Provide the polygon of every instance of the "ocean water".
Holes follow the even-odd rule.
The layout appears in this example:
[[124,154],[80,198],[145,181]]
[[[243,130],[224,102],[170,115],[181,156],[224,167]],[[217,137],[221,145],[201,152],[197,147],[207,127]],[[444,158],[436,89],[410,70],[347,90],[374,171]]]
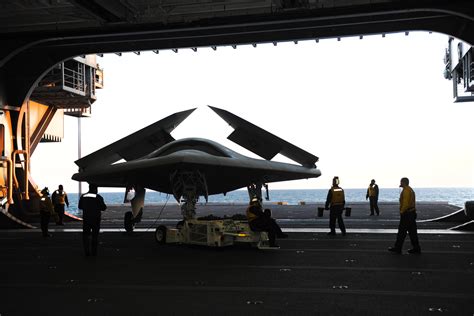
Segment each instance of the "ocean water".
[[[466,200],[474,200],[474,188],[414,188],[417,201],[422,202],[447,202],[450,204],[463,207]],[[301,201],[308,203],[324,203],[327,195],[328,189],[308,189],[306,190],[270,190],[270,203],[285,202],[291,205],[297,205]],[[248,203],[248,194],[246,190],[236,190],[223,195],[210,195],[208,201],[210,203],[230,203],[237,204]],[[156,204],[168,202],[174,202],[174,197],[166,194],[153,191],[147,191],[145,198],[145,204]],[[381,188],[379,194],[379,202],[398,202],[401,188],[391,188],[385,189]],[[347,203],[354,202],[365,202],[366,188],[363,189],[344,189]],[[124,193],[114,192],[99,192],[104,198],[106,204],[123,204]],[[77,205],[78,197],[77,193],[69,193],[68,195],[70,204],[69,211],[73,212],[77,211]],[[204,198],[200,198],[200,202],[205,202]]]

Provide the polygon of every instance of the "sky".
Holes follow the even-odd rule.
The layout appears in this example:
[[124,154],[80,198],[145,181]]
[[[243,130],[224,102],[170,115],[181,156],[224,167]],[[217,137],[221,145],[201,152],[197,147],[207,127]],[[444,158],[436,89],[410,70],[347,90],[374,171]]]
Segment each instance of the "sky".
[[[412,31],[407,37],[404,33],[349,38],[306,41],[251,46],[207,48],[183,49],[178,51],[143,52],[139,55],[128,53],[121,55],[107,54],[97,60],[104,71],[104,86],[92,108],[92,117],[82,119],[82,152],[84,156],[163,118],[175,112],[197,107],[196,111],[171,133],[174,138],[195,137],[209,138],[251,158],[255,155],[225,138],[234,130],[206,106],[211,105],[227,110],[319,157],[318,167],[322,173],[320,178],[270,184],[270,189],[320,189],[330,187],[333,176],[339,176],[342,188],[365,188],[373,178],[380,187],[393,188],[398,186],[401,177],[409,177],[413,187],[474,187],[474,150],[472,134],[473,103],[453,103],[452,82],[443,78],[443,59],[448,40],[447,35]],[[77,171],[77,118],[65,117],[65,137],[61,143],[40,143],[32,157],[32,175],[38,185],[54,188],[62,182],[67,192],[78,192],[77,183],[69,178]],[[277,161],[292,162],[282,156],[276,156]],[[104,187],[101,191],[115,191]]]

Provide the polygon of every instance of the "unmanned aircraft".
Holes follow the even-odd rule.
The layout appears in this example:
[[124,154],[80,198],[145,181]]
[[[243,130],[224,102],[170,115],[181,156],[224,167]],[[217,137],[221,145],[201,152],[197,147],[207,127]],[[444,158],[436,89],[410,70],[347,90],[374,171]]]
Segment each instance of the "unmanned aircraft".
[[[201,138],[187,138],[175,140],[170,133],[196,109],[191,109],[173,114],[76,161],[80,171],[72,176],[73,180],[93,183],[100,187],[125,187],[125,197],[133,187],[135,195],[131,202],[132,211],[125,214],[125,229],[132,232],[134,224],[140,221],[144,205],[145,189],[149,189],[170,194],[180,203],[184,221],[195,218],[196,203],[201,195],[207,201],[209,195],[225,193],[241,188],[247,187],[250,199],[254,197],[262,199],[262,187],[266,188],[268,197],[268,183],[318,177],[322,174],[316,166],[317,157],[235,115],[225,110],[208,106],[235,130],[227,138],[263,158],[259,159],[251,158],[238,153],[216,142]],[[279,153],[299,164],[294,164],[271,161]],[[119,162],[122,158],[126,162]]]

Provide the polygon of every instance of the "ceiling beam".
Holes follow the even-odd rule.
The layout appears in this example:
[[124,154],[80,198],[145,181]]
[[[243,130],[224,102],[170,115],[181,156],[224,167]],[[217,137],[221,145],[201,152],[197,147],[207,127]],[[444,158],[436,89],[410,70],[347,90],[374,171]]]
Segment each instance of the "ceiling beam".
[[[95,0],[69,0],[73,5],[81,9],[94,18],[99,21],[103,23],[109,23],[126,22],[128,21],[127,17],[130,13],[129,9],[121,5],[118,1],[112,6],[108,3],[99,3]],[[122,10],[122,14],[118,13]]]

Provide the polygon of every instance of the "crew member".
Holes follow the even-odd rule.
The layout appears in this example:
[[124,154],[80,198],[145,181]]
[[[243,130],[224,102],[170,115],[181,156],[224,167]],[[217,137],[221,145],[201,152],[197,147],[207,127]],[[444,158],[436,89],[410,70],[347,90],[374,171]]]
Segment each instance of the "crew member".
[[[78,208],[82,210],[83,214],[83,243],[84,251],[86,256],[97,256],[98,238],[100,228],[101,216],[101,212],[106,210],[107,206],[106,206],[102,197],[97,192],[97,186],[93,184],[89,184],[89,191],[81,196],[79,200]],[[92,233],[92,239],[90,242],[90,236]]]
[[64,225],[63,223],[63,219],[65,210],[65,206],[66,204],[68,208],[69,207],[69,203],[67,193],[63,190],[63,186],[59,185],[57,190],[53,192],[52,196],[52,200],[54,205],[54,209],[55,211],[58,215],[58,219],[56,223],[56,225]]
[[366,200],[369,199],[370,205],[370,216],[374,216],[374,209],[377,215],[378,217],[380,212],[379,210],[378,203],[379,189],[377,184],[375,184],[375,180],[373,179],[372,179],[366,193]]
[[416,204],[415,193],[409,185],[409,178],[402,178],[400,181],[400,187],[402,187],[402,191],[399,198],[400,206],[400,221],[398,229],[397,238],[394,247],[391,247],[387,250],[400,254],[401,252],[404,241],[408,232],[411,242],[413,248],[408,250],[408,253],[413,254],[421,254],[421,249],[419,243],[417,232],[416,217]]
[[330,209],[330,216],[329,225],[330,231],[327,235],[335,235],[336,233],[335,228],[336,220],[337,218],[339,228],[344,236],[346,234],[346,230],[342,216],[342,214],[345,208],[345,198],[344,191],[339,185],[339,179],[337,176],[333,178],[332,188],[328,192],[325,207],[326,210]]
[[289,236],[283,232],[280,227],[272,217],[270,209],[267,209],[263,212],[261,204],[257,199],[253,199],[250,204],[246,211],[247,218],[252,231],[264,231],[268,233],[270,247],[279,247],[276,243],[276,237],[281,238],[286,238]]
[[50,218],[54,211],[53,205],[49,196],[49,190],[46,186],[41,192],[42,196],[40,199],[40,220],[42,233],[43,237],[49,237],[53,236],[48,232],[48,226]]

